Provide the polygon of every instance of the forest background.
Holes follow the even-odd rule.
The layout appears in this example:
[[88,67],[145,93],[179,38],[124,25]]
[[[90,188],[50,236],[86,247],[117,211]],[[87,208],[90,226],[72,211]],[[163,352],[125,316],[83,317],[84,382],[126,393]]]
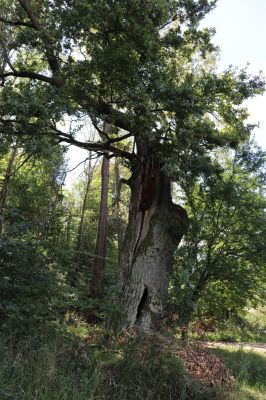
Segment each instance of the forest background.
[[[132,17],[138,28],[125,37],[116,38],[116,46],[103,41],[98,33],[125,12],[123,2],[118,2],[103,24],[103,11],[111,5],[103,0],[95,9],[86,45],[97,62],[92,64],[90,56],[83,63],[75,50],[69,56],[74,36],[81,44],[84,39],[67,12],[76,11],[83,25],[82,13],[88,12],[82,1],[64,6],[57,1],[55,15],[50,14],[51,3],[5,1],[1,25],[1,160],[0,247],[2,352],[7,360],[1,372],[1,396],[23,398],[63,398],[63,387],[69,377],[65,398],[108,397],[106,390],[112,393],[111,398],[128,398],[133,391],[132,398],[170,398],[172,391],[184,398],[219,395],[207,386],[194,386],[195,378],[190,377],[188,386],[182,384],[186,372],[169,357],[165,357],[163,344],[156,342],[163,354],[158,354],[142,336],[143,332],[158,330],[164,335],[181,335],[184,341],[190,336],[200,339],[265,341],[264,320],[254,322],[254,310],[262,316],[265,302],[265,152],[251,139],[257,115],[246,122],[247,112],[240,104],[259,109],[257,95],[265,102],[263,76],[249,74],[252,68],[237,70],[232,67],[223,72],[215,67],[217,52],[209,40],[209,32],[195,30],[200,19],[214,4],[204,1],[170,2],[179,11],[178,15],[163,1],[154,1],[147,13],[148,29],[139,18],[139,4],[134,2]],[[184,21],[184,28],[165,34],[170,57],[167,61],[155,29],[168,22],[169,14],[171,22]],[[144,362],[147,377],[140,375],[133,390],[123,374],[125,367],[138,369],[143,349],[147,350]],[[151,377],[161,356],[166,364],[166,373],[160,382],[161,393]],[[70,165],[66,163],[68,144],[85,148],[82,154],[75,148]],[[147,232],[161,231],[160,251],[156,253],[157,240],[151,241]],[[131,337],[125,348],[114,340],[122,331]],[[176,53],[179,58],[177,66],[185,63],[179,83],[172,75],[176,71]],[[53,44],[61,39],[68,58],[61,59],[60,50]],[[142,284],[126,281],[128,271],[133,271]],[[71,360],[70,372],[66,372],[60,363],[61,357]],[[145,160],[140,174],[135,164],[138,157]],[[48,16],[49,29],[42,33],[45,11]],[[60,21],[62,30],[58,38],[53,19]],[[133,69],[126,70],[125,59],[132,56]],[[44,373],[49,384],[46,392],[40,383]],[[19,357],[31,348],[25,366]],[[92,100],[82,88],[84,81],[93,94]],[[145,266],[158,265],[150,278]],[[40,357],[44,343],[50,360]],[[161,218],[169,213],[169,220],[178,217],[173,225]],[[65,92],[65,79],[71,81],[70,72],[75,78]],[[117,101],[123,90],[128,90],[128,98]],[[140,84],[134,68],[144,74]],[[131,80],[135,81],[137,97],[133,96]],[[31,367],[39,364],[33,381]],[[129,208],[131,214],[123,247]],[[167,262],[160,257],[168,247]],[[152,367],[148,367],[146,356],[153,359]],[[106,342],[112,348],[108,355],[105,351]],[[105,58],[111,47],[111,62]],[[161,85],[154,83],[164,73]],[[259,381],[258,390],[264,392],[263,384]],[[161,60],[159,68],[153,50]],[[73,169],[80,176],[74,182]],[[165,263],[167,272],[157,269]],[[137,359],[129,358],[133,348]],[[64,349],[63,356],[57,352],[61,345]],[[160,121],[154,123],[153,110]],[[134,132],[144,125],[144,133]],[[114,93],[110,93],[107,83],[112,85]],[[54,332],[55,341],[51,340],[49,332]],[[14,358],[19,365],[13,371]],[[75,168],[80,162],[83,172]],[[153,6],[159,15],[152,15]],[[138,50],[142,57],[134,58]],[[63,92],[61,100],[56,90]],[[121,297],[121,287],[127,295]],[[177,182],[170,187],[170,179]],[[141,43],[141,34],[147,39]],[[53,392],[54,381],[58,388]],[[127,258],[132,252],[133,260]]]

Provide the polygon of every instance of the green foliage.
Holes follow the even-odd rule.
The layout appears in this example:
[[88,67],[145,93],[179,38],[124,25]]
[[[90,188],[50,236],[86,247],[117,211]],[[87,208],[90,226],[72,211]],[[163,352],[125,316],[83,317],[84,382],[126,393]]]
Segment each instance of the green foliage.
[[[84,190],[82,182],[69,193],[62,189],[64,177],[61,142],[122,158],[122,163],[136,172],[141,161],[135,151],[144,145],[156,156],[167,176],[178,183],[185,198],[184,202],[191,219],[190,229],[176,258],[176,266],[172,281],[171,299],[182,323],[189,323],[197,302],[202,315],[215,315],[222,320],[228,311],[236,314],[247,304],[255,305],[265,297],[265,186],[262,155],[239,146],[247,142],[254,127],[248,124],[244,101],[264,91],[264,82],[262,76],[251,76],[246,69],[240,71],[232,67],[219,74],[215,68],[216,49],[211,42],[213,30],[199,29],[199,22],[215,5],[215,1],[201,0],[158,0],[140,1],[80,0],[30,1],[31,12],[14,0],[3,0],[0,27],[0,76],[2,80],[0,91],[0,152],[5,155],[12,143],[19,147],[22,166],[16,161],[16,173],[12,175],[5,212],[5,231],[0,243],[0,282],[1,320],[5,326],[11,323],[19,330],[32,329],[77,313],[82,315],[86,309],[96,307],[107,314],[106,299],[112,299],[116,289],[114,282],[117,275],[117,238],[115,213],[110,212],[105,297],[97,304],[88,299],[93,260],[99,205],[99,172],[97,168],[85,209],[81,248],[77,252],[77,240]],[[30,339],[28,343],[17,343],[17,353],[4,341],[4,350],[7,356],[2,372],[3,389],[1,395],[14,398],[71,399],[98,398],[106,388],[113,399],[214,398],[210,391],[197,385],[188,375],[179,361],[170,354],[149,346],[143,355],[143,341],[132,341],[111,364],[111,388],[108,379],[108,365],[98,366],[104,357],[81,346],[67,342],[35,345]],[[99,131],[106,120],[113,126],[110,137],[79,142],[77,134],[88,118]],[[114,326],[120,317],[119,310],[111,305],[115,315]],[[0,167],[3,176],[6,168],[5,158]],[[22,23],[21,27],[9,21]]]
[[[32,1],[31,6],[40,27],[36,29],[25,26],[19,28],[0,22],[3,35],[9,34],[11,40],[1,47],[6,59],[2,72],[4,81],[0,97],[1,120],[0,135],[4,140],[20,131],[20,140],[37,142],[43,137],[52,142],[61,135],[56,128],[56,122],[62,122],[66,116],[77,119],[77,123],[70,127],[70,136],[61,136],[61,140],[74,143],[74,136],[83,123],[82,117],[87,114],[99,128],[110,110],[109,105],[117,112],[108,117],[114,128],[116,137],[123,128],[142,141],[149,141],[170,177],[179,179],[188,174],[198,174],[212,166],[210,154],[215,147],[233,147],[247,139],[253,127],[246,123],[247,112],[241,105],[245,99],[263,92],[264,82],[260,76],[250,76],[247,70],[237,70],[231,67],[223,73],[216,73],[213,61],[217,49],[210,43],[213,31],[199,28],[199,22],[215,5],[216,1],[178,1],[152,0],[143,5],[140,0],[127,2],[120,0],[110,4],[110,0],[92,1],[73,1],[57,0],[52,4],[48,1]],[[5,20],[29,22],[22,6],[9,0],[3,9]],[[13,51],[12,66],[19,78],[14,80],[9,54]],[[125,145],[127,140],[118,140],[117,147]],[[89,144],[83,143],[87,149]]]
[[[63,190],[62,185],[65,174],[61,148],[56,148],[48,158],[47,148],[43,147],[40,154],[33,156],[27,160],[26,154],[20,149],[14,165],[8,192],[5,214],[4,236],[0,240],[1,310],[1,319],[4,324],[11,319],[18,329],[26,330],[40,324],[63,319],[65,314],[69,311],[76,311],[81,315],[91,308],[97,307],[101,315],[106,313],[107,298],[112,301],[116,290],[117,262],[117,253],[115,212],[110,212],[108,239],[107,267],[105,279],[106,289],[105,296],[100,302],[89,299],[90,281],[92,275],[100,198],[100,169],[96,168],[91,184],[86,206],[84,224],[79,255],[77,253],[77,237],[80,221],[80,211],[84,196],[83,180],[70,191]],[[0,165],[0,171],[4,177],[9,155],[2,158]],[[110,209],[112,210],[112,183],[109,198]]]
[[20,328],[28,330],[42,322],[58,318],[62,319],[67,301],[67,297],[64,291],[64,283],[56,266],[53,260],[48,256],[40,248],[36,249],[35,244],[31,242],[27,242],[19,240],[1,240],[0,244],[1,254],[0,259],[1,287],[1,307],[0,312],[2,323],[11,319],[15,325]]
[[254,153],[245,147],[234,155],[224,153],[216,155],[220,158],[220,173],[204,176],[197,180],[184,180],[182,186],[184,203],[190,215],[190,228],[181,247],[176,254],[176,268],[174,272],[171,290],[172,301],[179,303],[178,312],[181,322],[189,322],[192,313],[198,309],[198,315],[213,316],[221,320],[227,318],[229,313],[236,314],[242,310],[249,304],[255,305],[265,300],[265,200],[264,193],[265,187],[264,168],[265,156],[259,151]]
[[259,331],[265,331],[266,333],[266,310],[265,306],[261,306],[256,309],[249,309],[247,313],[246,314],[246,319],[251,326],[252,326]]
[[207,330],[195,329],[200,322],[196,320],[191,324],[190,333],[190,337],[196,340],[226,342],[230,343],[237,342],[262,343],[266,343],[266,335],[264,330],[259,328],[254,324],[249,323],[246,315],[241,319],[238,317],[234,319],[232,316],[230,320],[222,321],[217,320],[212,322],[212,329]]
[[255,351],[238,350],[231,348],[221,348],[214,350],[216,354],[224,360],[225,364],[229,367],[237,381],[239,386],[239,392],[234,394],[231,398],[236,399],[250,399],[259,400],[264,398],[266,387],[265,383],[266,367],[266,358],[264,353],[259,353]]
[[[70,287],[67,281],[67,277],[73,261],[73,252],[69,242],[64,241],[66,216],[64,216],[65,209],[62,202],[63,198],[61,185],[64,174],[62,152],[59,147],[46,159],[46,151],[44,147],[42,154],[29,159],[20,149],[13,168],[10,184],[8,188],[5,216],[4,234],[0,239],[0,268],[1,284],[0,307],[1,323],[5,325],[12,322],[13,326],[20,330],[34,330],[36,326],[57,320],[62,320],[67,310],[76,306],[78,301],[85,302],[84,296],[76,289]],[[1,174],[5,175],[6,162],[4,158],[1,167]],[[88,302],[86,297],[86,307]]]

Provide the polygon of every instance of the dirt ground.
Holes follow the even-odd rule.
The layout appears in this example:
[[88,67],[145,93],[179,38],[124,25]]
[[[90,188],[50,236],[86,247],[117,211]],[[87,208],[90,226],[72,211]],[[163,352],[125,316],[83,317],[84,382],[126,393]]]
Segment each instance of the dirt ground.
[[211,348],[213,347],[217,348],[218,347],[234,347],[239,349],[250,350],[259,351],[257,352],[265,353],[266,355],[266,344],[264,343],[258,343],[238,342],[232,342],[228,343],[224,342],[206,342],[206,345]]

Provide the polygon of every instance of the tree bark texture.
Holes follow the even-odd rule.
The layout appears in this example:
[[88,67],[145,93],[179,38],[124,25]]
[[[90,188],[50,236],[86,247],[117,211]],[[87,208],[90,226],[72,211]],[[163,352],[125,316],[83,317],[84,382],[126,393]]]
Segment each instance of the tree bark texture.
[[[92,297],[96,298],[101,297],[103,289],[103,280],[104,276],[105,264],[107,241],[107,232],[108,210],[108,201],[109,179],[109,160],[108,155],[104,155],[102,160],[101,177],[101,196],[99,217],[96,244],[94,265],[92,282],[91,283],[91,293]],[[104,133],[108,134],[109,130],[109,123],[104,123],[103,129]]]
[[89,193],[94,169],[91,164],[91,159],[92,155],[90,151],[89,157],[89,161],[86,173],[87,175],[87,180],[86,185],[85,192],[82,205],[80,220],[78,231],[77,240],[77,265],[79,265],[80,259],[80,254],[82,246],[83,233],[84,227],[85,214],[87,207],[88,197]]
[[137,150],[141,161],[134,170],[130,180],[131,196],[128,225],[125,237],[123,249],[121,256],[122,281],[120,301],[125,311],[125,318],[123,329],[131,329],[138,324],[142,330],[148,332],[156,323],[163,312],[168,296],[168,284],[173,264],[173,254],[188,226],[188,220],[186,212],[181,206],[175,205],[172,201],[170,180],[162,170],[161,164],[153,153],[153,149],[143,145]]
[[7,203],[8,191],[10,180],[13,168],[17,153],[18,149],[16,145],[12,148],[11,154],[8,163],[6,171],[2,185],[2,188],[0,194],[0,237],[2,236],[4,227],[4,222],[6,203]]
[[117,232],[118,254],[118,259],[120,260],[123,244],[123,239],[124,233],[123,226],[123,222],[121,214],[121,180],[119,164],[119,161],[116,157],[114,166],[115,174],[115,199],[114,203],[116,215],[116,228]]

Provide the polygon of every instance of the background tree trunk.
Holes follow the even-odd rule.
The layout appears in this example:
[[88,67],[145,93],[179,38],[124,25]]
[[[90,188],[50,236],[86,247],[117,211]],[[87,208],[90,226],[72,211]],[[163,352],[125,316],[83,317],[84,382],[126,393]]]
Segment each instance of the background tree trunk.
[[117,232],[118,252],[118,258],[120,261],[122,249],[123,243],[123,238],[124,234],[123,229],[123,222],[121,214],[121,180],[119,164],[119,161],[116,157],[114,166],[115,174],[115,201],[114,203],[116,215],[116,228]]
[[82,244],[84,225],[85,212],[87,208],[88,197],[94,169],[91,162],[92,152],[89,152],[89,160],[86,172],[87,178],[85,192],[82,205],[80,220],[77,237],[77,267],[79,267],[80,259],[80,255]]
[[[107,242],[107,232],[108,210],[108,200],[109,178],[109,160],[108,155],[104,155],[102,160],[101,177],[101,197],[98,227],[96,244],[94,265],[93,274],[91,285],[91,293],[92,297],[97,298],[102,296],[103,286],[103,282],[105,266],[105,262]],[[105,123],[103,129],[104,133],[108,134],[109,130],[109,124]]]
[[205,288],[210,277],[210,271],[212,268],[212,255],[211,257],[212,242],[208,247],[205,269],[200,274],[198,282],[195,287],[188,302],[182,305],[183,310],[180,310],[181,320],[181,339],[184,341],[188,340],[189,336],[189,327],[191,322],[193,318],[193,314],[196,308],[201,295]]
[[122,281],[120,302],[123,306],[126,315],[123,329],[131,329],[136,324],[140,326],[142,330],[147,331],[156,324],[159,316],[163,314],[168,295],[168,287],[169,277],[172,271],[173,259],[173,254],[187,228],[188,220],[185,210],[172,202],[170,180],[162,171],[160,163],[155,156],[152,148],[141,144],[137,152],[142,161],[134,171],[130,180],[131,196],[128,225],[121,257]]
[[15,145],[12,150],[11,153],[8,163],[2,186],[2,189],[0,193],[0,237],[2,236],[3,232],[4,225],[5,209],[7,201],[9,184],[13,168],[17,153],[18,149],[19,148]]

